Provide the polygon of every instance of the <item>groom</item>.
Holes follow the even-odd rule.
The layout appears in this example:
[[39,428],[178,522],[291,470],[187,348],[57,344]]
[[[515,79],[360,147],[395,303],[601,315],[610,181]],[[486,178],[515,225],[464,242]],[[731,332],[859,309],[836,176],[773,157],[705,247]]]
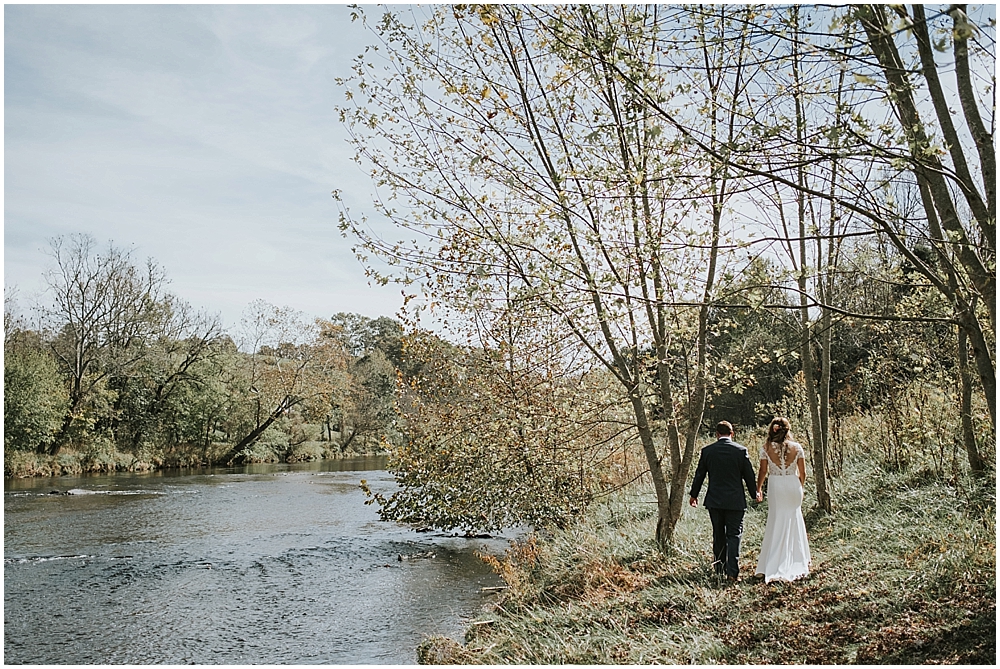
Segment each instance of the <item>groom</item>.
[[730,581],[737,582],[739,573],[738,559],[746,502],[741,483],[745,483],[747,490],[753,499],[761,502],[761,495],[756,494],[754,472],[747,449],[732,440],[733,428],[729,422],[723,421],[716,426],[717,441],[702,449],[690,493],[690,506],[697,507],[697,499],[707,473],[709,480],[704,506],[708,509],[713,528],[713,551],[715,559],[713,565],[717,574],[725,573]]

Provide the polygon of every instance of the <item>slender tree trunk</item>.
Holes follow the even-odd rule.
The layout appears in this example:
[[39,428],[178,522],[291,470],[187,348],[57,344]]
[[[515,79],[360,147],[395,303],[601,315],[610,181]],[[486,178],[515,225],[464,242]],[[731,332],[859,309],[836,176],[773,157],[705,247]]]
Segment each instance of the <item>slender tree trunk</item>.
[[983,390],[992,424],[995,430],[997,425],[996,406],[997,391],[995,373],[995,365],[992,355],[993,349],[988,344],[980,323],[973,312],[973,307],[959,302],[959,321],[960,325],[966,333],[973,351],[974,361]]
[[969,66],[968,39],[971,35],[965,10],[966,4],[953,4],[950,13],[953,20],[954,57],[957,88],[966,121],[978,151],[983,178],[984,189],[987,199],[986,220],[979,221],[983,234],[983,241],[995,252],[996,230],[996,157],[992,134],[984,125],[976,102],[975,89]]
[[973,388],[972,377],[969,366],[968,344],[967,335],[963,329],[958,327],[958,352],[960,383],[961,418],[963,441],[968,457],[970,468],[974,474],[982,474],[985,470],[985,465],[979,453],[974,432],[972,418],[972,396]]
[[214,421],[214,417],[210,417],[206,422],[205,436],[203,448],[203,459],[207,459],[208,450],[211,443],[211,435]]
[[658,547],[662,552],[668,547],[672,536],[673,528],[671,521],[671,492],[662,468],[661,459],[657,452],[652,429],[649,423],[646,408],[639,393],[640,388],[636,387],[629,392],[629,398],[636,421],[636,427],[645,456],[654,488],[658,515],[655,540]]
[[[831,410],[830,401],[831,371],[832,319],[829,310],[824,309],[820,324],[821,330],[821,364],[819,390],[820,420],[820,431],[824,460],[826,460],[830,451],[830,418]],[[826,463],[824,461],[824,473],[826,473]]]
[[[799,291],[801,332],[800,355],[811,419],[813,472],[816,482],[817,502],[820,507],[828,512],[832,510],[832,504],[827,487],[825,442],[823,426],[818,405],[817,384],[812,346],[812,331],[808,310],[808,258],[806,242],[805,174],[804,161],[800,159],[797,174],[797,207],[799,235],[799,269],[797,281]],[[799,57],[796,40],[793,47],[792,69],[796,91],[795,103],[797,146],[804,147],[805,119],[799,84]],[[793,8],[793,29],[798,35],[798,8]]]
[[[800,348],[801,361],[810,413],[812,438],[810,440],[812,449],[813,471],[816,482],[817,502],[820,507],[827,511],[832,511],[832,503],[827,489],[826,472],[826,457],[822,434],[823,429],[819,409],[815,367],[812,349],[812,330],[808,316],[808,310],[803,294],[800,316],[802,326]],[[800,272],[800,288],[805,283],[804,278]]]

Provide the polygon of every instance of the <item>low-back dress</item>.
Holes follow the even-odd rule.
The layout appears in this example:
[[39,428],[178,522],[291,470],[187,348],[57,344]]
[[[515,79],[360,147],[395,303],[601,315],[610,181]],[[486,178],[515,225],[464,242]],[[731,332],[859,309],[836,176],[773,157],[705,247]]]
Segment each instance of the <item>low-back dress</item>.
[[[777,580],[791,581],[808,575],[811,556],[801,506],[803,499],[803,489],[797,474],[798,460],[805,457],[800,443],[788,441],[786,462],[778,462],[781,458],[780,451],[770,456],[765,446],[761,447],[761,467],[765,462],[768,469],[768,511],[767,522],[759,557],[756,573],[764,576],[766,582]],[[775,444],[775,450],[779,450],[781,445]],[[792,456],[788,463],[787,456]]]

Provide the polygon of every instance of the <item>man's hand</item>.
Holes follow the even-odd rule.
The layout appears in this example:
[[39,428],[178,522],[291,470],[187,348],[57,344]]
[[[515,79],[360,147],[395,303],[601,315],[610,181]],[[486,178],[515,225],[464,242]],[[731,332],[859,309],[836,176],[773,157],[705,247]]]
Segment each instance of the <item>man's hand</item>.
[[697,498],[691,496],[689,502],[691,507],[697,507],[698,503]]
[[763,500],[763,494],[761,490],[758,490],[756,494],[756,501],[760,504]]

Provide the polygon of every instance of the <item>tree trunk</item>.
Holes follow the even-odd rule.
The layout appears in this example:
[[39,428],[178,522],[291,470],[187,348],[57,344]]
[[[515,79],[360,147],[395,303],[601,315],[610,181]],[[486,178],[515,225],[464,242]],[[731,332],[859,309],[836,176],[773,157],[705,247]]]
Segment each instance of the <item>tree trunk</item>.
[[827,489],[826,470],[826,457],[822,434],[822,425],[817,398],[815,372],[811,341],[811,329],[808,319],[807,308],[802,307],[802,328],[801,353],[803,373],[810,412],[812,437],[811,441],[813,465],[813,473],[816,481],[817,505],[827,511],[832,511],[832,503]]
[[977,371],[983,390],[994,431],[997,425],[996,406],[996,392],[995,363],[992,357],[992,350],[988,344],[980,322],[975,316],[973,306],[959,304],[959,323],[969,338],[969,342],[972,348]]
[[347,440],[343,441],[345,427],[342,423],[340,435],[342,442],[340,445],[341,451],[346,450],[350,445],[358,434],[358,431],[356,427],[351,433]]
[[288,397],[279,404],[279,405],[266,419],[247,435],[235,446],[230,451],[223,459],[230,465],[234,464],[239,453],[257,441],[264,431],[278,419],[282,413],[291,407]]
[[[992,355],[993,349],[988,345],[982,322],[975,313],[975,301],[978,297],[974,295],[971,304],[962,288],[955,268],[945,245],[933,244],[946,276],[946,282],[940,282],[940,291],[953,304],[959,325],[967,335],[972,348],[978,374],[990,415],[992,426],[996,427],[996,392],[995,363]],[[918,182],[918,189],[926,211],[929,228],[932,236],[937,239],[943,239],[944,235],[933,205],[933,199],[929,186],[923,182]]]
[[661,551],[665,551],[669,545],[673,530],[673,524],[671,520],[671,490],[668,486],[663,471],[660,458],[657,453],[651,428],[649,424],[645,407],[639,394],[639,389],[635,388],[628,394],[636,420],[636,425],[647,461],[655,492],[658,515],[655,539],[657,546]]
[[[915,103],[912,84],[906,75],[908,71],[899,54],[889,27],[884,7],[877,5],[860,5],[857,13],[865,30],[871,50],[878,60],[891,92],[889,99],[895,109],[910,146],[910,156],[913,166],[913,172],[919,182],[927,185],[941,226],[948,234],[948,239],[933,240],[939,243],[947,242],[952,245],[972,284],[983,298],[994,333],[996,326],[996,274],[987,267],[962,225],[945,176],[947,171],[931,149],[931,143]],[[948,143],[957,142],[957,137],[951,139]]]
[[[823,510],[832,511],[832,503],[827,489],[825,448],[822,423],[818,406],[817,387],[812,346],[812,334],[808,310],[808,264],[805,196],[806,180],[804,161],[801,156],[797,173],[797,211],[799,235],[799,268],[797,280],[799,292],[801,331],[800,353],[806,393],[810,411],[812,434],[813,473],[816,481],[817,503]],[[796,91],[795,97],[796,133],[799,148],[804,146],[805,119],[799,84],[799,56],[796,41],[793,47],[792,69]],[[794,33],[798,36],[798,9],[793,8]]]
[[[953,122],[946,95],[939,78],[923,6],[918,4],[913,4],[913,25],[922,67],[922,73],[927,84],[934,110],[954,166],[958,185],[970,207],[973,216],[983,229],[985,237],[995,236],[987,206],[976,189],[974,180],[970,172],[958,134]],[[967,71],[967,47],[960,49],[958,30],[953,33],[955,40],[956,65],[959,59],[960,50],[966,54],[966,73]],[[977,134],[974,125],[969,127],[978,144]],[[982,163],[985,177],[989,167],[986,163]],[[973,115],[978,117],[978,110],[974,110]],[[956,67],[956,75],[962,68]],[[967,115],[967,120],[972,120],[971,115]]]
[[950,11],[953,21],[954,57],[957,88],[965,118],[977,148],[979,155],[987,204],[986,220],[979,221],[983,234],[984,241],[995,251],[996,225],[996,158],[992,134],[984,125],[979,111],[969,67],[968,39],[970,35],[965,14],[966,4],[955,4]]
[[68,439],[68,431],[73,419],[73,412],[71,408],[64,418],[62,424],[53,441],[46,451],[51,457],[59,454],[63,445]]
[[[53,441],[46,452],[51,456],[59,455],[63,446],[68,442],[70,437],[69,432],[74,416],[79,409],[82,403],[82,393],[78,392],[74,392],[71,396],[71,404],[64,417],[62,424]],[[78,390],[78,385],[74,383],[74,391]]]
[[821,321],[821,368],[819,389],[820,411],[820,423],[822,450],[824,458],[824,474],[826,474],[826,460],[830,451],[830,416],[831,412],[830,401],[831,372],[832,320],[829,310],[824,309]]
[[961,421],[964,446],[967,453],[971,471],[976,474],[982,474],[985,470],[985,465],[979,453],[975,437],[972,420],[972,397],[973,387],[972,378],[969,367],[968,345],[967,336],[964,330],[959,326],[958,333],[958,352],[961,398]]

